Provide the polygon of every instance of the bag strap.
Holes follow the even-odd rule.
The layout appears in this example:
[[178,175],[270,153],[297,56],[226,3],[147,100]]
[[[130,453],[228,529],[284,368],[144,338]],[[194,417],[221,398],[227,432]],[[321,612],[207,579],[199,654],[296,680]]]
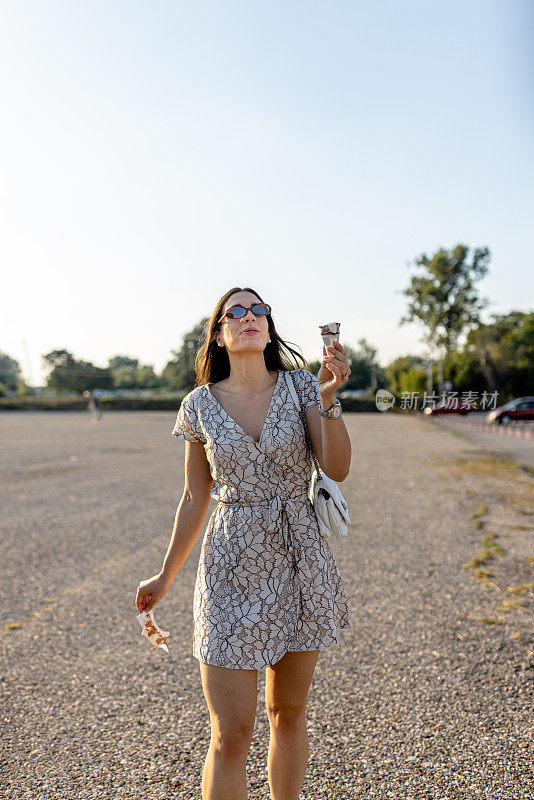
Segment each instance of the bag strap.
[[321,474],[321,470],[311,441],[301,398],[299,387],[296,386],[294,379],[292,370],[285,370],[284,372],[290,393],[299,413],[304,428],[306,444],[309,453],[312,459],[314,466],[320,476]]

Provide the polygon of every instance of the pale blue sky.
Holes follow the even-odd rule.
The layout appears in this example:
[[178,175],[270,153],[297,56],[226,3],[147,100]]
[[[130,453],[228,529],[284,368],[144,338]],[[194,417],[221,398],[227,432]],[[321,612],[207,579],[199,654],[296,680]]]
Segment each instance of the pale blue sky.
[[115,354],[129,354],[161,369],[186,330],[211,311],[218,297],[232,285],[253,285],[271,306],[280,335],[301,347],[307,359],[321,358],[320,322],[341,321],[341,342],[355,347],[362,336],[377,348],[382,364],[400,354],[423,352],[416,325],[397,327],[406,305],[401,292],[412,274],[406,264],[419,254],[460,243],[492,249],[491,273],[479,287],[493,302],[486,313],[534,308],[533,6],[528,2],[304,2],[90,2],[47,2],[0,2],[1,147],[0,248],[5,290],[0,325],[0,349],[19,359],[27,375],[26,340],[35,383],[42,382],[41,354],[61,346],[102,366]]

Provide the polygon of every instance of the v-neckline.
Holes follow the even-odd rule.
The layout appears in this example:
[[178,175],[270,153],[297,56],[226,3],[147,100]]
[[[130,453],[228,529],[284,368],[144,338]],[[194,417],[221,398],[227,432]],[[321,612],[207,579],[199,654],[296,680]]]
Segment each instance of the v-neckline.
[[278,387],[280,382],[280,378],[282,374],[282,370],[279,370],[277,379],[273,391],[269,406],[258,441],[257,441],[239,425],[235,419],[230,416],[210,390],[209,383],[204,385],[208,394],[219,407],[227,419],[231,421],[241,433],[253,442],[257,446],[259,446],[262,440],[273,406]]

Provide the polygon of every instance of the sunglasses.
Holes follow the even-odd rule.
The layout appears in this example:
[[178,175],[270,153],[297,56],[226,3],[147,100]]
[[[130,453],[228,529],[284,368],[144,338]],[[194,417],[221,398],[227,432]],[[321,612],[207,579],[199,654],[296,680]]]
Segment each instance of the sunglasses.
[[250,310],[256,316],[266,315],[271,313],[271,306],[264,303],[255,303],[250,308],[246,308],[240,305],[234,306],[228,309],[218,321],[220,323],[224,318],[226,316],[231,319],[237,319],[242,318],[246,315],[248,310]]

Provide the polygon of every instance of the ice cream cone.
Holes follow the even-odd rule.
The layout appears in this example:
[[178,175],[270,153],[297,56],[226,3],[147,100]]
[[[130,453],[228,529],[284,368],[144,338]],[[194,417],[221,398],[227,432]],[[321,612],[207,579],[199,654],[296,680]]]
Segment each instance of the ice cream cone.
[[340,328],[340,322],[333,322],[323,325],[319,325],[321,333],[325,347],[333,346],[334,342],[339,342]]

